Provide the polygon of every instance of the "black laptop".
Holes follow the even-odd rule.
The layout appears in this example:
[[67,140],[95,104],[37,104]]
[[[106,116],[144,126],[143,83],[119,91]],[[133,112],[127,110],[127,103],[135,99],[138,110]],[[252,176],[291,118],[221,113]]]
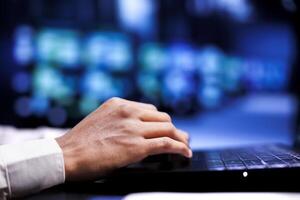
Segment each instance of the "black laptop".
[[300,151],[297,150],[298,144],[294,147],[278,144],[261,144],[256,145],[205,150],[197,151],[193,151],[193,156],[190,160],[179,155],[171,154],[158,155],[149,157],[139,163],[133,164],[114,173],[100,181],[110,185],[118,185],[130,191],[187,191],[191,192],[208,191],[299,191],[299,185],[295,183],[300,180]]

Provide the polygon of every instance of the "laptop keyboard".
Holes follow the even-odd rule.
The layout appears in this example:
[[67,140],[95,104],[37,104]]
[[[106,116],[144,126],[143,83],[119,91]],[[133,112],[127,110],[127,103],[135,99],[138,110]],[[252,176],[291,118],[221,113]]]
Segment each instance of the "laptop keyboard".
[[272,147],[256,147],[226,150],[220,151],[211,151],[206,153],[205,157],[207,166],[209,170],[235,170],[252,169],[273,168],[296,167],[300,167],[300,154],[284,149],[283,149],[276,146]]

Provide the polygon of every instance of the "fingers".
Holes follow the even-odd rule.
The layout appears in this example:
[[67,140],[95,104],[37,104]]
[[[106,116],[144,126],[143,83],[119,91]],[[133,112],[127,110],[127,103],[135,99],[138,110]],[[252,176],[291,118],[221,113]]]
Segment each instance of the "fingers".
[[142,136],[147,139],[163,137],[168,137],[181,142],[185,144],[186,145],[188,145],[188,137],[186,133],[175,128],[173,124],[166,122],[143,122],[143,123],[141,131]]
[[107,107],[111,107],[115,108],[117,115],[123,118],[134,119],[139,119],[141,124],[135,132],[142,136],[146,139],[149,139],[165,137],[172,139],[178,142],[183,143],[183,145],[188,146],[189,140],[188,134],[183,131],[176,129],[171,122],[171,117],[167,113],[159,112],[156,107],[150,104],[135,102],[119,98],[112,98],[103,105]]
[[189,148],[188,146],[181,142],[179,142],[168,137],[163,137],[159,138],[155,138],[146,140],[146,146],[148,155],[160,154],[165,153],[171,153],[180,154],[186,157],[191,158],[192,156],[192,152]]
[[117,109],[120,113],[122,116],[129,117],[139,118],[142,121],[150,121],[167,122],[171,122],[171,118],[167,113],[159,112],[155,106],[150,104],[140,103],[118,98],[111,98],[106,104],[106,105],[110,105]]
[[137,102],[124,99],[118,98],[119,100],[120,101],[124,103],[125,104],[132,105],[130,106],[135,106],[149,110],[154,110],[154,111],[158,109],[154,106],[155,105],[145,103]]
[[180,134],[184,135],[184,136],[189,144],[190,141],[190,138],[188,133],[180,129],[177,129],[177,130]]
[[148,122],[171,122],[171,117],[166,113],[153,110],[144,110],[142,111],[141,111],[138,117],[141,121]]

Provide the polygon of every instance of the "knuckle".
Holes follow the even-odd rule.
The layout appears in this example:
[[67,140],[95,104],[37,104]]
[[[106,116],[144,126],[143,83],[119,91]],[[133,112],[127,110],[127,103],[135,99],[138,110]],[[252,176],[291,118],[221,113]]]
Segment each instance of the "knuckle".
[[120,121],[118,125],[118,127],[122,132],[126,132],[126,134],[129,130],[130,129],[128,123],[125,121]]
[[167,128],[167,129],[171,134],[175,134],[176,130],[176,128],[172,123],[168,123]]
[[123,124],[123,128],[127,133],[131,133],[136,132],[135,129],[136,131],[136,126],[137,126],[135,122],[132,120],[125,120],[127,121]]
[[177,131],[170,131],[169,134],[170,137],[174,139],[177,139],[178,137],[177,133],[175,132]]
[[163,137],[161,140],[161,144],[160,144],[163,149],[169,149],[171,146],[171,142],[170,138],[166,137]]
[[163,113],[163,114],[166,119],[166,120],[170,122],[171,120],[171,118],[169,114],[165,113]]
[[118,111],[121,116],[126,118],[130,116],[131,114],[131,110],[128,105],[124,104],[122,104],[118,106]]
[[133,117],[134,116],[138,118],[142,117],[143,114],[142,110],[135,106],[131,106],[130,109],[130,113]]
[[120,104],[121,100],[121,98],[117,97],[113,97],[111,98],[106,102],[113,105],[117,105]]
[[148,104],[149,108],[154,109],[152,110],[157,110],[156,106],[155,106],[152,104]]
[[144,157],[148,155],[151,151],[150,147],[148,145],[144,145],[147,143],[145,143],[145,139],[144,138],[140,136],[136,136],[135,139],[134,145],[131,145],[134,147],[133,150],[132,154],[137,154],[141,156],[145,156]]

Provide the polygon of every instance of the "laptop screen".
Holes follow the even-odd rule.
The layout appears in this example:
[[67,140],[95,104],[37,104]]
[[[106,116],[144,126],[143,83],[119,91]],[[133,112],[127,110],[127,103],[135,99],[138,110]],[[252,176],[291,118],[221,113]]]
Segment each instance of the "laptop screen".
[[[18,1],[2,0],[1,5],[0,22],[1,68],[0,80],[2,109],[0,119],[2,123],[23,127],[49,126],[58,127],[71,127],[106,100],[114,96],[155,104],[159,109],[171,113],[177,125],[190,132],[196,138],[192,144],[195,148],[215,145],[236,144],[263,142],[276,142],[291,143],[293,138],[295,114],[297,109],[297,99],[291,89],[297,82],[296,76],[298,60],[298,12],[299,6],[295,0],[279,0],[270,2],[254,0],[84,0],[30,0]],[[222,135],[223,139],[217,140]]]

